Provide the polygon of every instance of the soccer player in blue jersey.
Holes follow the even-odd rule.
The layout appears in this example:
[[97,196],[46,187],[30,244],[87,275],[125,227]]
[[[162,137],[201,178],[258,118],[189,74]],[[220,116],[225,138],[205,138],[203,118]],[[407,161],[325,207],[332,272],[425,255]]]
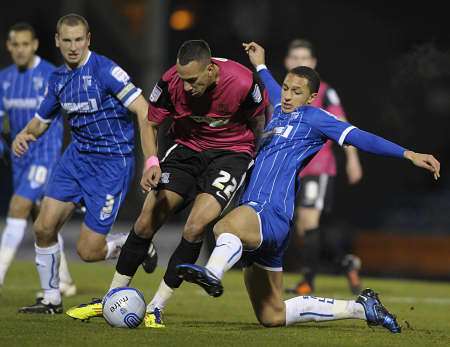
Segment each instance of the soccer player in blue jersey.
[[[4,283],[5,275],[24,236],[28,218],[36,215],[40,199],[42,198],[47,181],[53,168],[61,153],[63,134],[63,124],[61,116],[58,114],[45,136],[41,137],[27,154],[20,158],[11,155],[13,178],[13,195],[10,201],[8,213],[0,244],[0,288]],[[2,129],[3,117],[8,116],[12,139],[20,132],[33,117],[43,98],[48,82],[49,76],[55,68],[52,64],[36,55],[38,43],[34,28],[28,23],[23,22],[14,24],[8,31],[7,48],[14,63],[0,71],[0,134]],[[61,249],[60,284],[60,291],[67,296],[76,294],[76,287],[73,282],[69,271],[66,259],[62,250],[63,241],[60,235],[59,240]],[[0,157],[6,154],[6,148],[0,136]]]
[[212,296],[220,296],[223,291],[221,280],[224,274],[242,257],[246,264],[244,275],[246,287],[257,319],[265,327],[283,326],[301,322],[352,319],[366,320],[369,325],[380,325],[394,333],[402,331],[395,318],[381,303],[376,292],[367,288],[354,300],[340,300],[301,295],[283,302],[282,263],[283,256],[289,237],[289,232],[293,218],[298,174],[320,149],[328,138],[342,145],[350,144],[360,149],[374,154],[407,159],[417,166],[431,171],[438,180],[440,173],[440,164],[432,155],[416,153],[375,135],[358,129],[350,124],[336,119],[323,110],[309,105],[317,94],[320,82],[318,74],[312,68],[301,66],[288,71],[281,88],[276,82],[265,65],[264,51],[262,47],[253,42],[244,45],[251,61],[268,90],[271,103],[274,107],[272,120],[266,127],[261,146],[255,162],[254,168],[239,206],[229,213],[215,225],[216,246],[205,267],[189,264],[178,265],[178,275],[183,279],[200,285]]
[[58,19],[55,38],[56,45],[60,50],[65,63],[53,72],[50,78],[47,93],[35,116],[16,137],[13,143],[13,152],[20,157],[33,148],[35,141],[49,129],[56,114],[61,108],[66,111],[71,129],[72,140],[54,169],[48,185],[39,215],[34,225],[36,241],[36,263],[45,297],[33,305],[20,308],[19,313],[62,313],[62,301],[58,290],[59,278],[55,269],[59,266],[60,252],[56,239],[59,229],[69,218],[78,203],[83,202],[87,209],[77,245],[77,252],[84,261],[93,262],[117,257],[128,234],[108,239],[106,237],[112,226],[129,187],[134,167],[134,125],[128,110],[136,114],[142,133],[142,145],[144,153],[148,151],[146,140],[148,104],[137,87],[132,83],[128,74],[110,59],[89,50],[90,40],[89,26],[85,18],[76,14],[69,14]]

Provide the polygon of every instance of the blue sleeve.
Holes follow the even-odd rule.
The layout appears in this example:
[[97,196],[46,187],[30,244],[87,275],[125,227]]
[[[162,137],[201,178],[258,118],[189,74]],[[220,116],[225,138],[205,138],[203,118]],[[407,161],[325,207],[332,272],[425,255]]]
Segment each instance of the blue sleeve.
[[308,117],[310,125],[316,130],[324,137],[332,140],[338,143],[342,146],[345,138],[350,131],[355,128],[355,127],[348,123],[340,120],[335,116],[328,112],[321,109],[310,106],[306,106],[309,108],[308,113],[311,112],[313,113]]
[[279,104],[280,104],[281,100],[281,87],[276,81],[273,77],[270,72],[267,68],[262,68],[258,73],[268,92],[269,96],[270,102],[274,107]]
[[35,115],[38,119],[46,123],[50,123],[56,116],[61,106],[58,98],[55,92],[56,84],[56,75],[52,74],[49,79],[44,96],[44,98],[37,111]]
[[129,75],[120,67],[113,62],[109,62],[106,67],[103,68],[100,73],[103,85],[104,85],[109,93],[116,96],[125,107],[127,107],[143,92],[132,83]]
[[406,149],[392,142],[374,134],[356,128],[349,132],[345,139],[345,143],[350,144],[356,147],[361,150],[378,155],[385,156],[389,156],[394,157],[403,158]]

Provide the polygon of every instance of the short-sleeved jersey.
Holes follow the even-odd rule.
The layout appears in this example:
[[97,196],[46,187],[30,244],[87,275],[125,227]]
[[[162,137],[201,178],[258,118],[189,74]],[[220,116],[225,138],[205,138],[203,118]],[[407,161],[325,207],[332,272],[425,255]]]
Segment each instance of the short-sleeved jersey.
[[72,135],[72,141],[80,152],[94,153],[117,156],[126,156],[132,153],[134,145],[134,128],[132,119],[126,107],[131,103],[141,94],[141,90],[133,85],[128,74],[114,62],[107,58],[94,52],[89,52],[86,62],[74,70],[65,65],[58,68],[50,77],[48,91],[36,115],[41,121],[50,122],[59,109],[63,108],[68,117]]
[[[332,141],[327,141],[323,147],[315,157],[311,161],[300,174],[301,177],[308,176],[317,176],[323,174],[327,174],[331,176],[336,176],[336,161],[332,147]],[[338,118],[345,117],[345,113],[338,96],[335,90],[325,82],[321,81],[319,91],[317,96],[310,105],[321,108],[338,117]]]
[[[53,65],[40,57],[36,56],[34,66],[25,70],[21,70],[14,64],[0,71],[0,122],[2,121],[1,117],[8,115],[11,133],[11,138],[15,137],[27,124],[34,116],[44,97],[47,87],[49,78],[51,74],[55,69]],[[53,161],[60,157],[63,137],[63,123],[60,114],[56,113],[55,120],[46,133],[34,143],[27,152],[20,160],[37,159],[47,161]],[[19,160],[19,158],[13,156],[13,160]]]
[[275,107],[272,120],[265,129],[263,137],[263,142],[256,158],[254,167],[251,176],[241,200],[241,204],[249,204],[256,203],[264,206],[268,204],[279,213],[284,214],[289,220],[293,218],[295,198],[298,186],[296,177],[299,173],[322,147],[328,139],[343,144],[348,133],[355,127],[332,116],[324,110],[310,106],[303,106],[288,114],[283,113],[279,104]]
[[268,103],[266,93],[257,76],[244,66],[231,60],[218,58],[213,58],[212,62],[219,67],[219,78],[217,84],[208,89],[201,97],[191,97],[184,91],[183,82],[179,77],[175,66],[166,71],[151,93],[148,120],[158,123],[171,116],[173,120],[172,132],[176,143],[182,144],[198,152],[216,149],[225,149],[238,152],[244,152],[254,156],[255,146],[255,135],[249,127],[249,121],[254,117],[263,112]]

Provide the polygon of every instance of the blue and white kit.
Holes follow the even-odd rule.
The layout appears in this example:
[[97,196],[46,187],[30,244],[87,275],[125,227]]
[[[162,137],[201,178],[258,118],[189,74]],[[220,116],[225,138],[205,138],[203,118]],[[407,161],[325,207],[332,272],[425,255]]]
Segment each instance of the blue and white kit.
[[272,119],[265,129],[260,149],[256,158],[252,173],[240,201],[240,205],[247,205],[254,209],[259,216],[262,242],[257,249],[244,251],[244,261],[248,264],[255,263],[264,268],[274,271],[282,271],[282,258],[288,242],[294,211],[296,193],[299,188],[297,177],[299,173],[322,147],[329,138],[341,145],[350,144],[362,150],[376,154],[403,158],[404,148],[373,134],[363,131],[348,123],[339,120],[322,109],[306,105],[298,108],[290,113],[283,113],[280,102],[281,98],[281,88],[264,66],[258,72],[268,91],[271,102],[274,107]]
[[141,93],[140,89],[134,86],[128,74],[111,60],[90,51],[85,63],[74,70],[65,65],[61,66],[51,75],[47,94],[35,116],[43,122],[51,122],[61,107],[66,112],[71,129],[72,141],[56,166],[52,175],[45,195],[60,201],[79,203],[85,203],[86,209],[85,224],[93,231],[104,234],[108,233],[114,222],[121,204],[124,200],[133,176],[134,168],[134,125],[127,108]]
[[[14,64],[0,71],[0,133],[3,122],[2,117],[8,115],[10,127],[11,138],[15,137],[27,124],[34,116],[45,95],[50,75],[56,69],[53,65],[40,57],[36,56],[32,68],[20,69]],[[13,193],[35,202],[43,196],[48,179],[55,164],[61,155],[63,136],[63,119],[57,112],[54,121],[48,131],[32,145],[27,153],[21,157],[11,155],[13,178]]]

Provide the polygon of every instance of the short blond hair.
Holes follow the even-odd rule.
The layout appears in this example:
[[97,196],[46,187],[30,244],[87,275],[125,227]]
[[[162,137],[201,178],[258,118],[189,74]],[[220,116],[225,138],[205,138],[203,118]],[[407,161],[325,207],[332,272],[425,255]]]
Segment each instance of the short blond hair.
[[89,33],[90,31],[89,25],[86,19],[82,16],[74,13],[70,13],[70,14],[65,15],[58,20],[56,27],[56,32],[59,33],[62,26],[62,25],[75,26],[82,24],[86,29],[86,33]]

